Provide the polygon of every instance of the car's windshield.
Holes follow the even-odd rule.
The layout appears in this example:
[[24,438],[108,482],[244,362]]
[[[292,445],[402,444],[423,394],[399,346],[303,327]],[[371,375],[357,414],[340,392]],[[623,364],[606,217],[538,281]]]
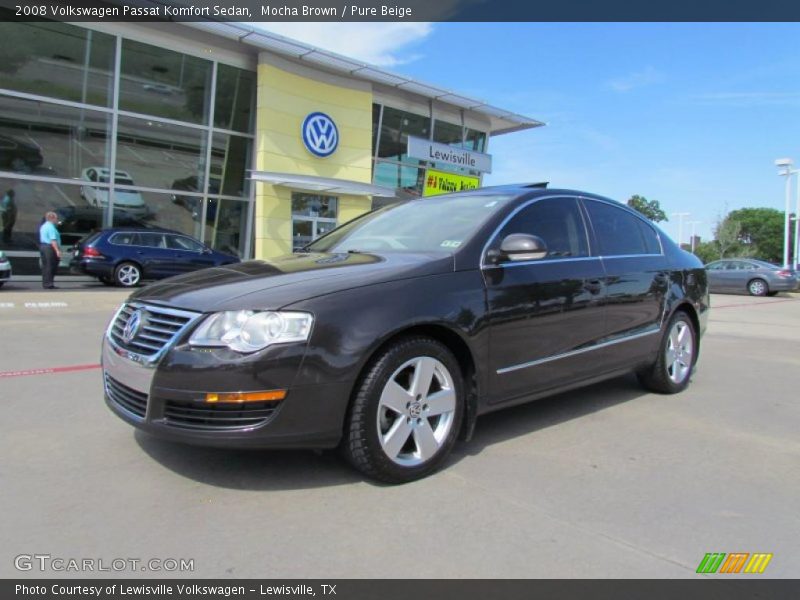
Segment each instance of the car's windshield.
[[445,196],[412,201],[380,210],[342,226],[307,246],[306,250],[314,252],[365,252],[376,251],[427,252],[436,251],[452,253],[469,240],[490,215],[499,209],[515,196],[508,194],[453,194]]

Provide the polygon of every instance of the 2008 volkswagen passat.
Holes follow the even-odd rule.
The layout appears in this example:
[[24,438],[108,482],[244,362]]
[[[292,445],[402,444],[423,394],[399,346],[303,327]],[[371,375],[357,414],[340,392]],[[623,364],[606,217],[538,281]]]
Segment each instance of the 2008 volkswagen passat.
[[635,370],[644,387],[660,393],[679,393],[689,384],[709,310],[706,274],[699,260],[676,246],[651,223],[619,203],[585,193],[522,185],[489,188],[405,203],[369,213],[330,232],[298,253],[269,261],[253,261],[181,275],[135,292],[114,316],[102,343],[106,402],[123,420],[154,435],[183,442],[228,447],[340,447],[350,462],[369,477],[389,482],[406,482],[427,475],[442,464],[458,438],[469,440],[478,415]]

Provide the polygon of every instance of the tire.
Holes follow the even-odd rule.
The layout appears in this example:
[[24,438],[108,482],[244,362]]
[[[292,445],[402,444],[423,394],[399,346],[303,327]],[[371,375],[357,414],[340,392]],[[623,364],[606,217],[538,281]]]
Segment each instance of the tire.
[[683,391],[689,384],[697,356],[697,334],[691,319],[684,311],[677,311],[670,320],[660,344],[657,360],[652,366],[637,373],[640,383],[648,390],[664,394],[674,394]]
[[141,281],[141,268],[137,265],[131,262],[123,262],[116,267],[114,273],[114,282],[118,285],[124,287],[135,287]]
[[449,454],[456,440],[464,414],[465,385],[459,364],[451,352],[438,341],[425,337],[403,338],[382,351],[367,367],[356,388],[342,444],[344,455],[353,466],[369,477],[386,483],[405,483],[425,477],[437,469]]
[[764,279],[756,278],[747,283],[747,288],[749,293],[753,296],[766,296],[769,292],[769,288],[767,283]]

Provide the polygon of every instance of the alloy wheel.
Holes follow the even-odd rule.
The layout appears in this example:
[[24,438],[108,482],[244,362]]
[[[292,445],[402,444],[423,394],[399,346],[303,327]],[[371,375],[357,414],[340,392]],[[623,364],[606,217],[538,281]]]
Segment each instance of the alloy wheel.
[[398,465],[413,466],[423,464],[432,458],[446,442],[454,422],[457,399],[452,376],[443,363],[433,357],[421,356],[405,362],[390,376],[381,393],[377,414],[378,439],[382,449],[388,458]]
[[670,332],[667,345],[665,362],[668,376],[673,383],[678,384],[682,383],[689,375],[692,366],[694,349],[694,340],[691,326],[686,322],[682,320],[676,320]]
[[117,275],[118,282],[126,287],[135,286],[138,282],[140,278],[140,273],[138,268],[133,265],[126,264],[119,267]]

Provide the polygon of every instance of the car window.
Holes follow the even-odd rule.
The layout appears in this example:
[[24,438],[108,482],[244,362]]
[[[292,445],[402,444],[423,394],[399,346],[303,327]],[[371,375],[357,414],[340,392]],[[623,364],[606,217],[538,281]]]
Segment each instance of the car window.
[[640,255],[653,253],[648,249],[648,245],[645,240],[644,231],[640,224],[640,219],[624,210],[603,202],[586,200],[585,204],[591,220],[597,240],[599,254],[603,256]]
[[539,236],[547,245],[548,253],[546,259],[584,257],[589,255],[587,235],[583,219],[575,198],[561,197],[540,200],[521,210],[509,220],[492,242],[493,249],[499,249],[503,239],[510,234],[519,233]]
[[139,240],[139,245],[156,248],[167,248],[164,234],[146,232],[138,234]]
[[125,232],[123,233],[117,233],[111,236],[109,240],[112,244],[119,245],[133,245],[136,234],[131,232]]
[[718,262],[714,262],[707,265],[706,264],[706,269],[709,270],[723,270],[725,267],[725,263]]
[[203,248],[202,244],[186,237],[180,236],[167,236],[167,243],[169,248],[173,249],[197,252],[201,252]]
[[648,254],[661,254],[662,252],[661,245],[655,229],[640,219],[637,219],[645,244],[646,250]]

